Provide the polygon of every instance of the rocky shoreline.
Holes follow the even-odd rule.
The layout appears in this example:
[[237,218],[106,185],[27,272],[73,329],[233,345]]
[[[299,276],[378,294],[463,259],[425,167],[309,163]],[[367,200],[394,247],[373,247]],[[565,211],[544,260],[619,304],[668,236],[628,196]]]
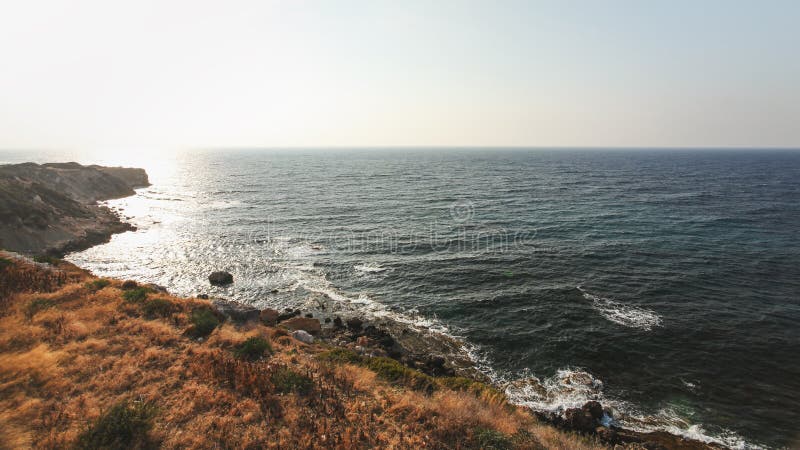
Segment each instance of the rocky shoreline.
[[[239,323],[258,320],[266,325],[286,328],[298,340],[320,340],[335,347],[349,350],[365,357],[389,357],[412,369],[433,377],[461,377],[482,383],[491,384],[491,380],[476,367],[465,348],[463,343],[446,335],[429,331],[385,318],[377,319],[355,315],[331,317],[324,312],[289,308],[282,311],[269,308],[261,309],[219,298],[211,298],[212,304],[220,314],[229,320]],[[620,445],[626,448],[661,449],[726,449],[721,445],[689,439],[663,431],[642,432],[631,430],[608,424],[606,420],[612,412],[596,401],[589,401],[580,408],[567,409],[563,414],[533,412],[538,419],[563,430],[593,436],[606,445],[613,446]],[[207,295],[200,294],[199,298],[208,299]],[[495,386],[501,391],[504,386]]]
[[[108,241],[113,234],[133,230],[133,226],[122,221],[118,214],[95,202],[134,194],[133,188],[148,186],[147,174],[141,169],[82,166],[76,163],[36,165],[26,164],[0,166],[0,233],[0,247],[25,254],[46,254],[60,256]],[[345,349],[363,357],[387,357],[431,377],[460,377],[488,384],[492,381],[476,367],[463,343],[454,338],[387,318],[364,317],[351,312],[338,315],[331,311],[290,309],[286,310],[260,309],[219,298],[209,299],[219,315],[235,323],[260,322],[268,326],[285,328],[297,340],[308,343],[318,340],[337,348]],[[622,445],[628,448],[669,449],[716,449],[725,447],[688,439],[665,432],[639,432],[608,425],[605,419],[611,413],[595,400],[580,407],[566,410],[563,415],[535,413],[539,419],[561,429],[593,436],[608,446]],[[224,285],[233,282],[232,275],[216,271],[209,279],[211,284]],[[149,286],[154,290],[166,292],[161,286]],[[208,299],[207,295],[198,295],[202,299]]]

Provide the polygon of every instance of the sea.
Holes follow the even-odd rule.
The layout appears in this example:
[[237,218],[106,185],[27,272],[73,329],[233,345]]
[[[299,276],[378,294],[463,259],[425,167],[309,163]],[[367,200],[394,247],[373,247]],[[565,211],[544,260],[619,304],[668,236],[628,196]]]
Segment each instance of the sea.
[[[144,167],[153,184],[131,197],[106,202],[136,226],[138,231],[115,235],[109,243],[68,255],[67,259],[99,275],[157,283],[180,295],[210,294],[262,307],[332,308],[400,321],[462,340],[478,367],[505,389],[512,402],[545,412],[558,412],[596,398],[612,411],[605,420],[637,430],[662,430],[735,448],[799,448],[800,440],[800,151],[760,149],[339,148],[335,149],[229,149],[154,153],[0,152],[0,162],[63,161]],[[215,269],[232,272],[235,283],[227,288],[210,287],[206,276]]]

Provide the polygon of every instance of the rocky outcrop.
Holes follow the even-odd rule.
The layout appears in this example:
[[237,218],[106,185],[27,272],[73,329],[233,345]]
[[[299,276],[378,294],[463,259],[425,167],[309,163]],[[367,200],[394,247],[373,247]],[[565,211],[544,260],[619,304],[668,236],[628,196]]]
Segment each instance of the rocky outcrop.
[[96,205],[95,202],[134,194],[134,188],[148,185],[147,175],[143,169],[111,168],[96,166],[85,166],[75,163],[41,164],[25,163],[0,166],[0,247],[10,250],[30,254],[46,253],[59,256],[69,252],[81,250],[108,240],[112,234],[135,229],[129,224],[122,222],[118,216],[108,208]]
[[212,304],[217,311],[228,319],[236,323],[258,322],[260,313],[258,309],[245,305],[241,303],[222,299],[213,299]]
[[268,308],[261,311],[259,316],[262,323],[267,326],[274,326],[277,324],[278,318],[281,314],[276,310]]
[[573,430],[585,432],[592,432],[598,427],[603,416],[603,409],[600,403],[596,401],[589,401],[580,408],[571,408],[566,410],[564,416],[565,425],[569,428]]
[[318,335],[321,331],[321,325],[319,320],[311,318],[303,317],[295,317],[280,323],[284,326],[291,330],[302,330],[307,332],[313,335]]

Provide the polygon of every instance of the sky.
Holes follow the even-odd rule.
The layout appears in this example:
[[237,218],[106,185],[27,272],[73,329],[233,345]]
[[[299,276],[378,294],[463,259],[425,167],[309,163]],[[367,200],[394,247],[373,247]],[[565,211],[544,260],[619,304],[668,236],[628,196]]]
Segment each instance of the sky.
[[237,147],[413,146],[800,147],[800,1],[621,1],[405,1],[73,0],[0,0],[0,149],[92,149],[158,151],[166,149]]

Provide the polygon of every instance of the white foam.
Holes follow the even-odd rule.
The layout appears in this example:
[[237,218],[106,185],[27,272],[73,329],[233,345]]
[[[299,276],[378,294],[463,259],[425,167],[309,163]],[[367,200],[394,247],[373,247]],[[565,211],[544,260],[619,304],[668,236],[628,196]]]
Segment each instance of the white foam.
[[[665,408],[652,415],[643,414],[632,404],[604,396],[602,381],[585,371],[567,368],[558,370],[554,376],[543,380],[526,374],[516,380],[505,383],[505,392],[510,402],[517,405],[528,407],[536,411],[563,414],[568,408],[579,408],[588,401],[593,400],[601,402],[605,408],[611,411],[611,417],[606,413],[601,421],[605,426],[614,425],[641,432],[664,431],[698,441],[717,444],[736,449],[764,449],[759,445],[745,441],[742,437],[729,430],[723,430],[715,434],[710,433],[700,424],[691,423],[672,408]],[[503,381],[493,378],[496,383]]]
[[594,295],[584,290],[580,285],[576,287],[583,295],[585,299],[592,301],[593,307],[606,319],[617,324],[632,328],[637,328],[649,331],[653,328],[662,325],[662,319],[654,311],[647,309],[625,304],[620,302]]
[[377,273],[382,272],[387,269],[374,264],[363,264],[361,265],[355,265],[354,268],[357,271],[367,273]]

